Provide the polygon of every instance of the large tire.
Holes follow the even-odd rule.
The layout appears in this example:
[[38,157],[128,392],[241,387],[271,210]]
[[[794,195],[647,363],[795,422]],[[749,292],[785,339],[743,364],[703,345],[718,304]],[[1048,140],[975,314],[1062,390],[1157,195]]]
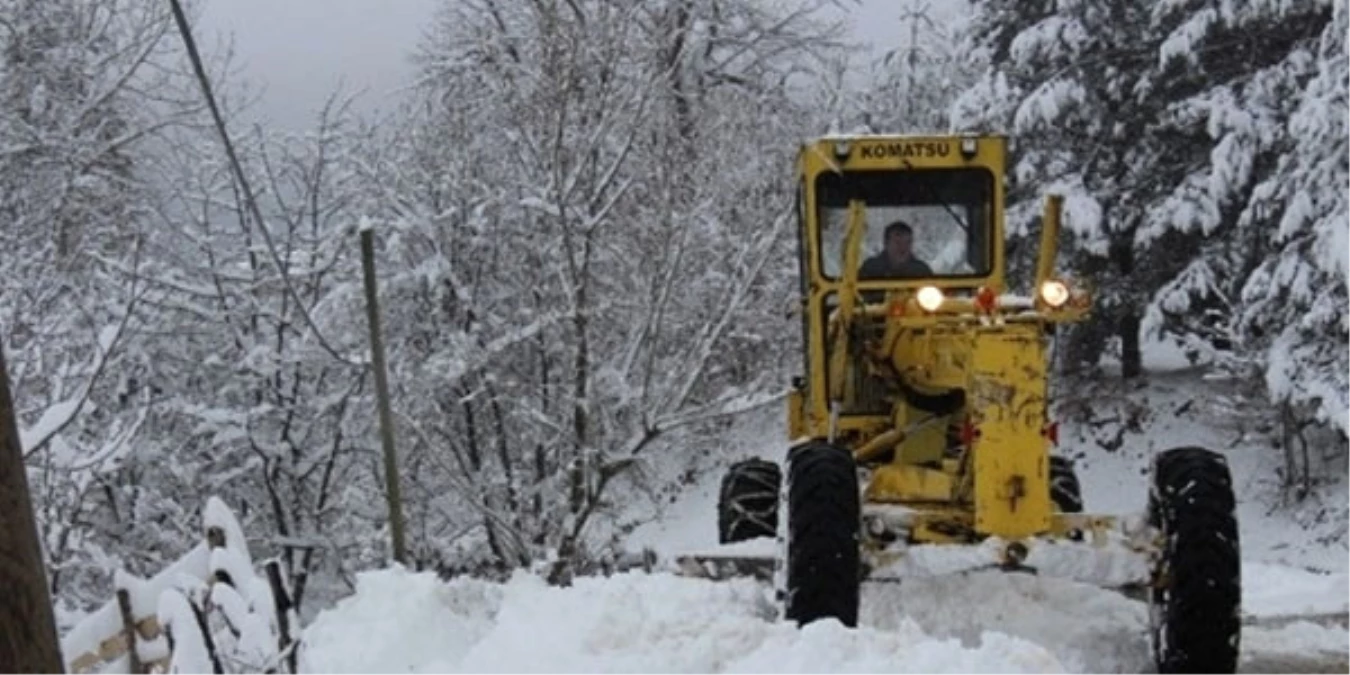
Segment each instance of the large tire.
[[1081,513],[1083,509],[1080,483],[1076,475],[1072,461],[1065,457],[1051,456],[1049,466],[1051,499],[1060,513]]
[[854,459],[848,450],[823,442],[815,441],[795,447],[788,457],[788,505],[786,618],[803,625],[819,619],[834,618],[847,627],[856,627],[859,605],[860,577],[860,494]]
[[781,482],[781,470],[777,464],[762,459],[754,458],[735,463],[730,467],[722,480],[718,505],[718,522],[719,542],[723,544],[734,543],[760,537],[776,537],[778,525],[778,505]]
[[1159,454],[1154,462],[1148,512],[1150,523],[1162,533],[1162,550],[1155,567],[1150,598],[1150,619],[1153,654],[1159,673],[1232,673],[1237,669],[1240,635],[1240,550],[1231,476],[1224,456],[1200,448],[1182,447]]

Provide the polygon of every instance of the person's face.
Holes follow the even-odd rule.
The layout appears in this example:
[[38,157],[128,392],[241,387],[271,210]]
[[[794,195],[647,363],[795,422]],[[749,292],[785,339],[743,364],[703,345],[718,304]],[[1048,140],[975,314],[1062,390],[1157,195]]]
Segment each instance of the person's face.
[[898,231],[891,234],[887,241],[887,249],[888,257],[896,261],[902,261],[910,257],[913,237],[911,233],[906,233],[902,231]]

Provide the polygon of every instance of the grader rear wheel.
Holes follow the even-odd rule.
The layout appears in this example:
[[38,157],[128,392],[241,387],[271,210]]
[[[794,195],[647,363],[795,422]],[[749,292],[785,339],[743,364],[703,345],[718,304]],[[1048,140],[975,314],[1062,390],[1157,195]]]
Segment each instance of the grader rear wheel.
[[776,535],[778,524],[778,504],[781,481],[781,470],[777,464],[761,459],[753,458],[732,464],[722,480],[718,505],[718,520],[719,542],[723,544],[734,543],[760,537],[772,537]]
[[1162,551],[1154,570],[1150,604],[1152,648],[1159,673],[1233,673],[1237,666],[1240,636],[1240,553],[1231,476],[1224,456],[1201,448],[1185,447],[1163,452],[1155,459],[1148,513],[1151,524],[1163,534]]
[[1083,504],[1080,484],[1073,465],[1072,461],[1067,458],[1058,456],[1051,456],[1049,465],[1051,498],[1060,513],[1081,513],[1083,509]]
[[860,593],[860,495],[853,455],[847,450],[819,440],[795,447],[789,454],[787,571],[786,618],[803,625],[819,619],[834,618],[848,627],[856,627]]

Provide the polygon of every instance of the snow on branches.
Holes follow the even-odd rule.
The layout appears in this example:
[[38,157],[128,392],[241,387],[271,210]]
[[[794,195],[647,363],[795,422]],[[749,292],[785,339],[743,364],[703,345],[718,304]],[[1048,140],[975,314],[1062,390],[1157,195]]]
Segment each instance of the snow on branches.
[[[217,497],[209,497],[202,514],[205,540],[150,579],[140,579],[120,569],[113,574],[117,597],[73,627],[64,637],[62,648],[74,673],[98,668],[102,672],[232,673],[237,672],[294,672],[296,662],[290,628],[298,625],[289,601],[289,592],[275,569],[264,578],[256,574],[243,531],[232,511]],[[115,662],[100,665],[110,654]]]

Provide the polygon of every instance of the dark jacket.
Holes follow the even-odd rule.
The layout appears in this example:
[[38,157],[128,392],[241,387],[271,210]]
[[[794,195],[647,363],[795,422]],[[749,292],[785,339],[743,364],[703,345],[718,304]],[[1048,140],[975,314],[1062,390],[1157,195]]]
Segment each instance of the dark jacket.
[[891,264],[884,251],[869,258],[864,262],[859,271],[859,279],[883,279],[928,277],[933,275],[931,268],[924,262],[912,256],[907,260],[899,264]]

